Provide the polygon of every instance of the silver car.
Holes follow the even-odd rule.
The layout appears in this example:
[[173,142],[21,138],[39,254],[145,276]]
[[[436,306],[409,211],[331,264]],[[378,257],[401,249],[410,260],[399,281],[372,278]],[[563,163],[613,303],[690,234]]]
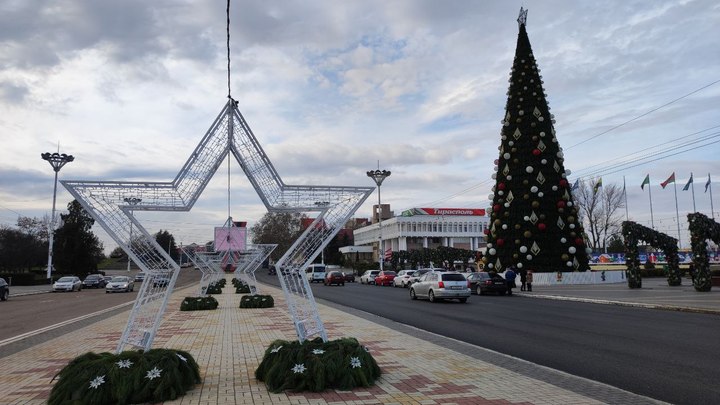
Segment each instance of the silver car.
[[60,291],[82,291],[82,281],[78,277],[74,276],[64,276],[59,279],[53,284],[52,289],[53,292]]
[[106,285],[105,290],[106,288],[106,293],[123,291],[124,292],[132,292],[134,288],[134,280],[127,276],[114,276],[110,282]]
[[411,299],[426,298],[431,302],[447,299],[457,299],[462,303],[466,303],[471,293],[468,282],[464,275],[453,271],[447,272],[431,271],[426,273],[416,282],[410,286],[410,295]]
[[361,275],[360,280],[361,284],[375,284],[375,278],[380,272],[380,270],[367,270]]

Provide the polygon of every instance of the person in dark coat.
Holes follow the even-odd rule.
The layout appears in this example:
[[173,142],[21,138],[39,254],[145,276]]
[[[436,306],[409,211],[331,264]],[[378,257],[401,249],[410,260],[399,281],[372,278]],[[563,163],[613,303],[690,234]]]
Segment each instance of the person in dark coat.
[[525,291],[526,290],[527,274],[527,270],[523,268],[524,269],[519,270],[521,285],[521,291]]
[[527,272],[526,279],[526,291],[531,292],[532,292],[533,275],[533,271],[532,270],[528,270]]
[[513,266],[510,266],[505,273],[505,278],[507,285],[507,291],[508,295],[512,295],[512,288],[515,288],[516,273]]

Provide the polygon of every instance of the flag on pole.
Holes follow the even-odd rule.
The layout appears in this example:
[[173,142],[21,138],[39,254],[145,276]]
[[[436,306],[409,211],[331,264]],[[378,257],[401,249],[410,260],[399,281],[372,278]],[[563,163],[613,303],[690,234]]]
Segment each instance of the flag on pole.
[[671,183],[675,183],[675,173],[673,172],[669,178],[665,181],[660,184],[663,189],[669,184]]
[[705,185],[705,194],[708,190],[709,185],[710,187],[711,181],[710,174],[708,174],[708,179]]
[[392,258],[392,248],[390,247],[385,250],[384,256],[384,260],[386,261],[390,261]]
[[687,191],[690,187],[690,186],[693,182],[693,176],[691,172],[691,175],[688,181],[685,186],[684,186],[682,190],[685,191]]
[[600,187],[602,187],[602,178],[600,178],[594,186],[593,191],[594,193],[598,193],[597,192]]
[[650,184],[650,181],[649,174],[647,174],[641,185],[641,189],[645,190],[644,189],[644,186]]
[[573,191],[577,189],[578,189],[579,185],[579,179],[576,179],[576,180],[571,188],[571,191]]

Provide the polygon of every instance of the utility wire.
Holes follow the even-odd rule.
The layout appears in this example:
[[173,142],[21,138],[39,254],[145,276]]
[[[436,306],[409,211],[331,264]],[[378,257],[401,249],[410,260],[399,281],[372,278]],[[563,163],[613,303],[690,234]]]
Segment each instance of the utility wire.
[[230,0],[227,0],[226,17],[226,23],[227,45],[227,81],[228,93],[227,97],[232,100],[231,93],[231,78],[230,80],[231,72],[230,49]]
[[663,108],[668,106],[689,96],[720,82],[720,79],[719,79],[682,96],[642,114],[622,123],[615,126],[598,134],[592,136],[565,149],[570,149],[585,143],[598,137],[608,133],[623,126],[639,119]]

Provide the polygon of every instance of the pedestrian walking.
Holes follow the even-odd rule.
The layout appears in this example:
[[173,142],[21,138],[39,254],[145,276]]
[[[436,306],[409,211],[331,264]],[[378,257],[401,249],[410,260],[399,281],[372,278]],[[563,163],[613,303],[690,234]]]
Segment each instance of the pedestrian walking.
[[533,272],[532,270],[528,270],[527,272],[526,279],[526,290],[527,292],[531,292],[532,290],[533,276]]
[[505,273],[505,278],[507,285],[507,291],[508,295],[512,295],[512,288],[515,288],[516,273],[514,270],[513,266],[510,266]]
[[526,289],[527,274],[527,270],[526,269],[523,269],[519,270],[520,275],[521,287],[521,291],[525,291]]

